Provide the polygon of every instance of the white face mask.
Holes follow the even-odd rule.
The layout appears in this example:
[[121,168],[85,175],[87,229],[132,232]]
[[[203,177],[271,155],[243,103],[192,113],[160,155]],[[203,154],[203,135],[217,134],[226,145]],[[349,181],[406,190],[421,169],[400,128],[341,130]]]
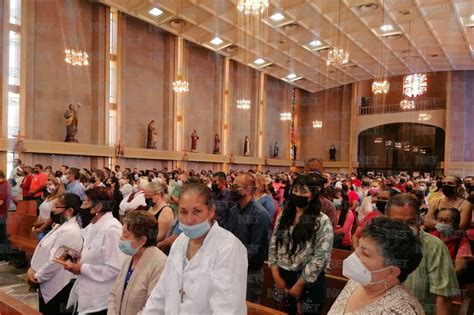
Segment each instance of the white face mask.
[[363,286],[375,284],[380,283],[385,281],[385,279],[378,281],[372,282],[372,274],[378,272],[382,271],[390,267],[387,267],[373,271],[368,270],[357,255],[353,253],[347,257],[343,262],[343,275],[350,279],[354,280]]

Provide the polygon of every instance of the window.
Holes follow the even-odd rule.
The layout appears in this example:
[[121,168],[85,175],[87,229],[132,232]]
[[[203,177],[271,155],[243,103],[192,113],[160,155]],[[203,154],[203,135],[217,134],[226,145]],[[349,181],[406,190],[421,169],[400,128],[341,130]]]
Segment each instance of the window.
[[116,138],[117,130],[117,113],[116,109],[110,109],[109,112],[109,145],[115,145],[117,142]]
[[117,102],[117,63],[118,62],[110,60],[109,75],[109,103],[114,104],[118,103]]
[[18,135],[20,124],[19,125],[20,109],[20,96],[18,93],[8,92],[8,116],[7,129],[8,129],[7,133],[9,138],[13,138],[14,136]]
[[21,0],[10,0],[10,11],[9,22],[10,24],[21,25]]
[[109,125],[108,132],[108,142],[111,146],[117,144],[117,101],[117,75],[118,71],[117,54],[118,26],[117,28],[118,16],[118,11],[112,8],[110,9],[109,38],[109,89],[108,91],[109,95],[109,102],[108,125]]
[[9,68],[8,85],[20,86],[20,72],[21,50],[21,45],[20,34],[21,33],[9,30]]

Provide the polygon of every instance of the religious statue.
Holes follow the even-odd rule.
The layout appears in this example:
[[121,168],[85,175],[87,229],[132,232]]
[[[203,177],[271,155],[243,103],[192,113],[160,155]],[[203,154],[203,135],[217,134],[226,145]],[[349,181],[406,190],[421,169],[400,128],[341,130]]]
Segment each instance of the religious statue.
[[199,138],[197,134],[195,128],[193,132],[191,135],[191,151],[197,151],[197,143],[199,139]]
[[[78,114],[76,110],[76,106],[73,104],[69,104],[68,108],[64,113],[64,117],[66,120],[66,135],[65,142],[76,142],[77,144],[78,140],[75,137],[77,133],[78,129]],[[77,109],[79,109],[81,104],[77,104]]]
[[290,150],[290,157],[292,160],[296,160],[297,146],[294,144],[292,144]]
[[279,145],[277,140],[274,144],[273,149],[273,153],[272,157],[275,159],[279,158],[278,157],[279,151]]
[[249,140],[248,136],[246,136],[244,142],[244,156],[248,156],[250,155],[249,148],[250,150],[249,145]]
[[213,152],[214,154],[218,154],[220,150],[220,138],[218,133],[216,133],[215,136],[214,143],[214,147]]
[[154,125],[155,121],[153,120],[148,124],[147,139],[147,149],[157,149],[158,135],[158,133]]
[[124,156],[124,148],[122,144],[121,145],[121,141],[120,139],[116,145],[115,155],[118,159],[119,158]]
[[329,150],[329,159],[332,161],[336,160],[336,148],[334,144],[331,144]]

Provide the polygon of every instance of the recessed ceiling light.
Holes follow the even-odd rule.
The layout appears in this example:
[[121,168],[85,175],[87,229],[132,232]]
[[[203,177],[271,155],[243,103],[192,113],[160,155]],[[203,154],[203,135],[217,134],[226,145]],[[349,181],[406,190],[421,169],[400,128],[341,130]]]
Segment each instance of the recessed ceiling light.
[[164,13],[163,12],[163,11],[155,7],[156,8],[151,8],[153,9],[149,10],[149,14],[151,14],[151,15],[156,17]]
[[261,58],[258,58],[253,62],[257,65],[261,65],[265,63],[265,60]]
[[309,45],[313,47],[316,47],[321,45],[322,44],[321,41],[318,40],[314,40],[310,42]]
[[365,12],[372,12],[378,9],[379,6],[377,4],[373,3],[369,3],[361,5],[358,7],[360,11]]
[[224,41],[218,37],[213,38],[210,42],[212,44],[216,46],[217,46],[223,43]]
[[282,14],[280,13],[276,13],[271,16],[270,15],[270,19],[276,22],[277,22],[281,21],[285,19],[285,16]]
[[380,28],[380,30],[384,32],[388,32],[394,30],[394,29],[393,25],[389,24],[384,24],[386,25],[382,25]]
[[470,19],[470,20],[474,22],[474,14],[471,14]]
[[291,80],[296,78],[298,76],[296,74],[292,73],[287,75],[287,79]]

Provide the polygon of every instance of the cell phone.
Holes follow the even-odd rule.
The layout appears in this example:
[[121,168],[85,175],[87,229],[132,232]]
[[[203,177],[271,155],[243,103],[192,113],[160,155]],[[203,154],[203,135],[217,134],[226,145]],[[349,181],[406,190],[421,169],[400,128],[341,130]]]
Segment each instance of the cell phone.
[[81,252],[66,246],[61,246],[56,252],[54,256],[53,261],[59,263],[64,264],[68,261],[74,263],[78,263],[81,259]]

